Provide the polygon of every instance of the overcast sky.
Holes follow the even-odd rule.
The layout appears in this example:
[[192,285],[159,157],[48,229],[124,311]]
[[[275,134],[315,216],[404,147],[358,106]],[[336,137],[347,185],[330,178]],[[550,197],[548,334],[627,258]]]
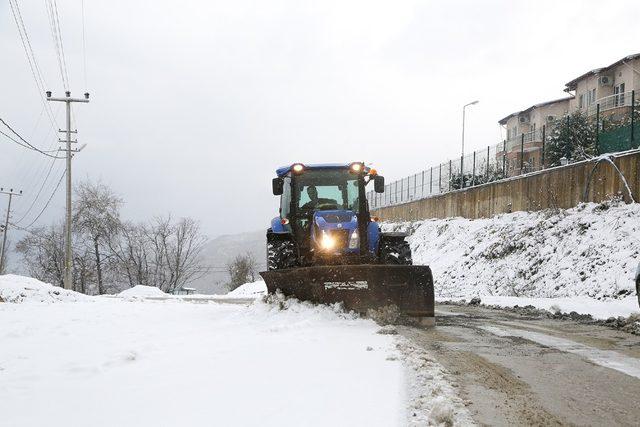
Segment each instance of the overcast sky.
[[[481,102],[467,111],[466,144],[469,150],[483,148],[502,139],[498,119],[532,104],[564,96],[564,84],[580,74],[640,51],[640,1],[599,1],[315,1],[85,1],[86,51],[86,84],[83,64],[81,0],[57,0],[72,95],[91,92],[91,103],[74,106],[79,140],[89,146],[74,159],[74,180],[90,178],[108,184],[125,199],[124,217],[135,220],[166,213],[197,218],[209,236],[266,228],[277,209],[269,184],[277,166],[293,163],[367,161],[390,181],[460,155],[461,105],[477,99]],[[35,146],[56,147],[55,138],[46,117],[7,1],[0,2],[0,115]],[[56,162],[39,198],[33,202],[50,164],[47,158],[9,143],[0,134],[0,186],[21,188],[26,194],[15,202],[14,220],[19,220],[34,203],[21,225],[28,225],[45,205],[65,166]],[[62,95],[63,87],[44,1],[19,2],[29,37],[45,81],[54,94]],[[62,185],[36,226],[62,218],[64,193]],[[60,127],[65,127],[62,106],[54,105]],[[5,197],[0,202],[4,213]]]

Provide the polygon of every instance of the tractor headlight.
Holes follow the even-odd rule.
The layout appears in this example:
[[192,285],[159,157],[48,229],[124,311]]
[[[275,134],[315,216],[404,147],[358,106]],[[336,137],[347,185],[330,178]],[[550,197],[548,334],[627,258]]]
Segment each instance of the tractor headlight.
[[332,249],[335,245],[335,241],[333,237],[328,234],[323,230],[321,239],[320,244],[322,248],[323,249],[328,250]]
[[359,247],[359,235],[357,230],[355,230],[351,235],[350,239],[349,240],[349,249],[355,249]]

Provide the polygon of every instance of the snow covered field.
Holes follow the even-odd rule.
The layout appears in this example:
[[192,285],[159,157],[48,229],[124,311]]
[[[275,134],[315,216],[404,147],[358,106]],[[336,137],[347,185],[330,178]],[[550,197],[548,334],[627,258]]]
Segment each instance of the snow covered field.
[[[76,425],[106,426],[125,425],[205,425],[272,426],[324,425],[375,426],[407,425],[408,411],[417,412],[420,422],[465,419],[464,410],[437,364],[420,364],[421,356],[402,349],[397,336],[377,333],[381,328],[374,323],[328,307],[284,301],[269,304],[258,300],[250,305],[184,302],[176,298],[163,301],[123,298],[87,297],[20,276],[0,276],[0,311],[0,424],[9,426]],[[416,382],[412,366],[420,366],[423,374],[433,378],[427,383]],[[252,294],[262,285],[250,284],[236,293]]]
[[582,204],[574,209],[540,212],[520,212],[500,215],[493,218],[473,220],[458,218],[429,220],[411,223],[383,224],[386,230],[409,230],[414,233],[409,239],[414,255],[414,264],[430,265],[434,273],[436,296],[440,299],[459,299],[480,296],[484,303],[509,306],[530,304],[544,309],[556,305],[566,311],[574,310],[600,317],[627,315],[638,311],[633,277],[640,258],[640,204]]

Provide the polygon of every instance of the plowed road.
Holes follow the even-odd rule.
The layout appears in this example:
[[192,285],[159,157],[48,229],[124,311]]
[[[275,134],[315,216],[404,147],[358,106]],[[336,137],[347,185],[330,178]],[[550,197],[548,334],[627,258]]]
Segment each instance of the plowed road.
[[475,307],[438,306],[436,314],[438,325],[434,328],[399,327],[400,333],[434,354],[439,362],[449,370],[475,420],[482,424],[497,425],[640,425],[640,337],[603,327],[549,319],[529,318],[520,315]]

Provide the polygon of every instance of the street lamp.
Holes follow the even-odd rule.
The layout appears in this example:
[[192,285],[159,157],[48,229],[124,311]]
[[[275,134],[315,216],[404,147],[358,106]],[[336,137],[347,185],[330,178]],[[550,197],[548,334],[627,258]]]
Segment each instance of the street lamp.
[[466,107],[477,104],[480,101],[476,100],[474,101],[464,105],[463,108],[462,131],[462,138],[461,161],[461,187],[464,188],[464,168],[463,170],[464,162],[464,145],[465,125],[465,121]]

